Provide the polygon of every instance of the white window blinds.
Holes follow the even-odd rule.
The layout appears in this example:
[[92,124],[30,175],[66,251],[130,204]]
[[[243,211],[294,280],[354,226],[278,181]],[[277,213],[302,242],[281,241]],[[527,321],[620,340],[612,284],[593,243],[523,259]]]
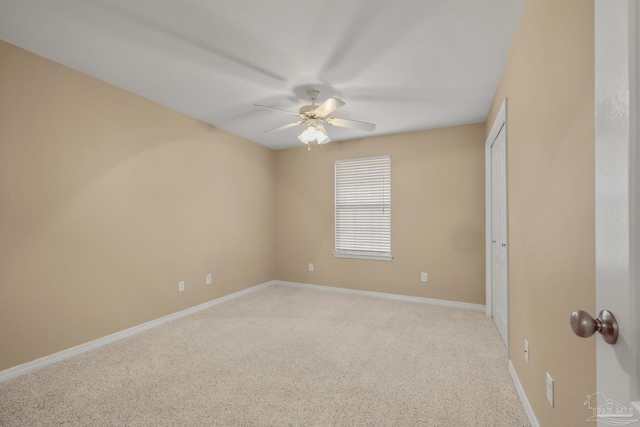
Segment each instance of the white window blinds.
[[390,156],[346,160],[335,161],[335,249],[334,256],[339,257],[392,260],[390,244],[391,236]]

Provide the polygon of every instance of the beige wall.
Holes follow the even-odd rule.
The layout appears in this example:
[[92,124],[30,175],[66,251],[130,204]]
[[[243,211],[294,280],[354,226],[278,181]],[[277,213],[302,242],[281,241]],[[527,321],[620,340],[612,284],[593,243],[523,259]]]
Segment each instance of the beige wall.
[[[486,124],[369,138],[306,149],[302,147],[274,152],[0,41],[0,211],[0,370],[20,364],[274,278],[283,280],[484,304],[484,140],[503,99],[508,96],[508,151],[511,360],[542,426],[583,424],[589,413],[582,404],[587,394],[595,392],[595,341],[574,338],[568,325],[569,312],[577,308],[595,311],[594,227],[593,0],[527,0]],[[392,157],[392,248],[393,262],[333,258],[333,164],[338,159],[387,155]],[[544,376],[548,370],[556,381],[556,406],[553,410],[545,401]],[[531,342],[531,361],[526,365],[521,351],[524,338]],[[204,286],[204,274],[213,273],[214,285]],[[177,281],[186,280],[187,291],[178,294]],[[421,271],[429,272],[429,283],[419,282]],[[307,263],[314,262],[315,272],[307,272]]]
[[[595,339],[580,339],[573,335],[568,321],[571,311],[580,308],[593,313],[595,308],[594,169],[594,5],[592,0],[527,0],[487,122],[487,134],[504,97],[508,97],[508,191],[509,227],[510,357],[541,426],[570,426],[587,425],[586,418],[592,414],[583,404],[587,395],[596,392],[595,375]],[[551,408],[545,397],[545,372],[555,379],[555,408]],[[531,343],[531,360],[526,364],[522,349],[525,338]]]
[[[305,147],[276,151],[276,210],[276,279],[281,280],[482,304],[485,304],[484,226],[484,125],[479,124],[421,132],[375,137],[314,147],[308,152]],[[334,160],[376,156],[391,155],[392,240],[391,245],[394,258],[391,262],[334,258]],[[429,283],[420,282],[420,272],[428,272]],[[314,272],[308,272],[308,263],[314,263]]]
[[[272,151],[0,41],[0,243],[0,371],[274,278],[275,155]],[[177,281],[186,280],[186,291],[178,294]],[[213,285],[203,285],[206,273],[213,273]]]

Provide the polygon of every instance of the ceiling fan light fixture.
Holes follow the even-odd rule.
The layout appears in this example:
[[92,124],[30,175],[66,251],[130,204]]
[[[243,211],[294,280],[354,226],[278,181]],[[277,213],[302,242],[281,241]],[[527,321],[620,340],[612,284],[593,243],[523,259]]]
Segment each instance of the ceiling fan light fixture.
[[320,144],[324,144],[330,142],[330,140],[326,132],[322,127],[319,132],[318,131],[316,135],[317,143]]
[[316,131],[313,125],[309,125],[298,137],[298,139],[302,142],[306,144],[308,144],[316,139]]
[[312,123],[297,137],[302,143],[309,144],[315,142],[318,144],[323,144],[329,142],[330,140],[326,131],[322,126],[314,123]]

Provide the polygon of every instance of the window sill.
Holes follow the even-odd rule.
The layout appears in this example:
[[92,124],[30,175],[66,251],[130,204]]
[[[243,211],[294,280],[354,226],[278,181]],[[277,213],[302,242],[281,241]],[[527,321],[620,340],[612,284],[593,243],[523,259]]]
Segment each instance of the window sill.
[[341,253],[333,252],[333,256],[337,258],[363,259],[368,260],[391,261],[394,257],[390,255],[372,255],[368,254],[348,253]]

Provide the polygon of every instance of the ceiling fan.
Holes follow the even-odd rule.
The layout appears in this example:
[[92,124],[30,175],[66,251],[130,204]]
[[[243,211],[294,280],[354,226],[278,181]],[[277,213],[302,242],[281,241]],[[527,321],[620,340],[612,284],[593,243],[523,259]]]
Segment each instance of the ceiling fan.
[[304,124],[308,127],[297,137],[300,141],[308,145],[314,142],[318,144],[323,144],[331,141],[324,127],[323,123],[335,126],[357,129],[367,131],[375,131],[376,125],[372,123],[337,118],[328,116],[346,103],[336,98],[329,98],[320,105],[316,105],[316,101],[320,92],[316,90],[308,90],[307,93],[311,100],[311,105],[306,105],[300,108],[298,112],[292,112],[268,106],[253,104],[258,107],[286,113],[300,118],[301,120],[268,130],[265,133],[283,130],[300,125]]

